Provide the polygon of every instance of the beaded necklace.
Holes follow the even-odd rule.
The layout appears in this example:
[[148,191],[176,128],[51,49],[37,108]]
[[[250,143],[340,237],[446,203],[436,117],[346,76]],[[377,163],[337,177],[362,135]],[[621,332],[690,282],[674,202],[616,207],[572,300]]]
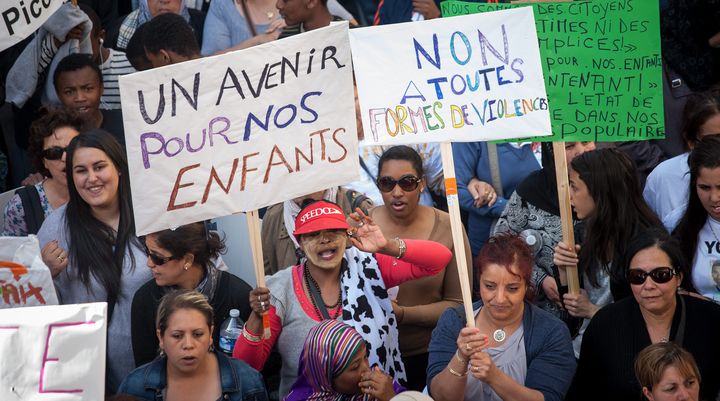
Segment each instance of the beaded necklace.
[[[340,314],[342,309],[338,307],[341,305],[342,297],[342,289],[340,285],[337,301],[332,305],[326,305],[323,300],[323,305],[326,309],[331,319],[336,319]],[[311,287],[316,289],[318,294],[321,294],[321,292],[318,284],[309,272],[309,268],[305,265],[303,273],[307,287],[310,289]],[[311,293],[309,297],[314,308],[318,316],[323,316],[319,309],[316,303],[315,298]],[[334,312],[334,317],[330,312]]]

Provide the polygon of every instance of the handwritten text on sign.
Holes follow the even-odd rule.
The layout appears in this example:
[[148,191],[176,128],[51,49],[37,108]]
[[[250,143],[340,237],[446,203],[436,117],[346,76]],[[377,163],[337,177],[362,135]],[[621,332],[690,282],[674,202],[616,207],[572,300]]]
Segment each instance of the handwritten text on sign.
[[357,179],[357,137],[352,84],[352,70],[346,22],[242,51],[202,59],[122,77],[120,83],[137,234],[144,234],[196,221],[255,209]]
[[486,14],[357,29],[350,32],[365,138],[368,144],[390,144],[515,138],[529,135],[550,135],[549,115],[532,10],[518,9]]
[[0,353],[4,361],[0,365],[0,400],[35,400],[94,401],[104,399],[106,335],[106,303],[30,307],[0,310]]
[[[531,5],[535,9],[536,25],[550,105],[554,136],[538,140],[590,141],[625,141],[659,139],[664,137],[664,124],[658,2],[638,0],[594,0],[563,3],[542,3]],[[442,3],[443,15],[457,15],[517,7],[522,5],[484,4],[450,1]]]
[[0,308],[12,308],[26,306],[57,305],[58,301],[55,289],[49,269],[42,260],[40,254],[40,249],[37,237],[32,235],[27,237],[0,237]]
[[40,28],[40,27],[62,4],[63,0],[2,0],[0,7],[0,51],[10,47],[24,39]]

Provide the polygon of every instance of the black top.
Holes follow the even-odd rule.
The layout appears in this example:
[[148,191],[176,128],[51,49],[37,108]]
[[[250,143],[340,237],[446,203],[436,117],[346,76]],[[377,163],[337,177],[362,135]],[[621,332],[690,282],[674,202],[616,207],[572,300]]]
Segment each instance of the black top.
[[[633,296],[603,307],[593,318],[584,334],[576,376],[566,398],[567,401],[603,401],[607,400],[620,401],[636,401],[643,400],[640,386],[635,377],[634,368],[634,361],[637,355],[642,349],[651,344],[650,338],[638,304]],[[700,399],[714,400],[720,388],[720,343],[720,305],[690,296],[682,296],[685,304],[685,330],[681,345],[693,355],[698,365],[702,380],[700,395]],[[671,327],[670,340],[677,342],[682,310],[680,296],[676,296],[678,302]]]
[[103,120],[101,124],[100,128],[108,132],[114,136],[123,147],[125,147],[125,142],[124,125],[122,117],[122,112],[118,109],[113,109],[111,110],[100,110],[103,116]]
[[[155,324],[156,312],[162,296],[167,292],[156,284],[154,280],[150,280],[138,289],[133,299],[131,311],[131,329],[133,350],[136,366],[140,366],[153,360],[158,354],[159,342],[157,337]],[[214,323],[213,342],[218,349],[220,326],[228,317],[231,309],[238,309],[240,313],[240,318],[246,321],[251,311],[249,303],[249,295],[251,288],[245,281],[226,271],[221,270],[214,296],[210,303],[214,311]]]

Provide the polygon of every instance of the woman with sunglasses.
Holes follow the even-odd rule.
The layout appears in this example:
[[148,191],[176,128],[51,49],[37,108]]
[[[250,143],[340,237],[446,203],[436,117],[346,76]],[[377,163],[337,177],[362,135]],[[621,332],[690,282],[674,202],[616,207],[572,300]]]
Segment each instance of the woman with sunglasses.
[[137,289],[151,278],[150,270],[138,267],[146,257],[141,243],[135,235],[134,219],[130,193],[130,183],[125,150],[110,133],[100,129],[94,129],[82,133],[71,141],[67,149],[67,159],[69,202],[48,216],[38,234],[38,238],[43,249],[42,258],[51,271],[59,300],[63,304],[98,302],[108,302],[108,330],[106,383],[107,393],[114,393],[121,381],[135,366],[131,348],[130,312],[132,299]]
[[569,167],[569,182],[571,203],[578,219],[582,221],[584,228],[577,233],[578,244],[574,252],[561,241],[555,248],[553,261],[556,266],[567,266],[576,265],[581,276],[581,290],[579,294],[563,294],[563,305],[570,315],[584,320],[574,341],[575,354],[579,356],[583,333],[590,320],[599,308],[614,301],[618,301],[631,295],[624,268],[619,261],[626,255],[628,242],[637,232],[652,227],[662,227],[661,222],[645,202],[642,196],[635,165],[626,154],[616,148],[606,148],[587,152],[573,159]]
[[[654,228],[639,232],[628,244],[626,256],[621,263],[632,291],[632,296],[604,307],[596,313],[585,332],[577,372],[566,400],[639,400],[642,393],[634,372],[634,360],[640,351],[651,344],[671,341],[687,349],[696,358],[702,377],[711,378],[720,377],[720,344],[717,340],[720,335],[720,305],[693,296],[677,293],[683,278],[689,271],[677,241],[661,228]],[[720,380],[707,380],[701,391],[701,399],[713,400],[720,389]]]
[[689,155],[688,162],[690,171],[689,200],[684,214],[673,234],[679,239],[684,257],[691,262],[691,272],[683,284],[686,289],[696,291],[700,294],[715,301],[720,303],[720,290],[713,267],[720,259],[720,135],[705,136],[693,149]]
[[[34,169],[46,178],[42,181],[32,186],[25,187],[17,190],[15,195],[5,207],[3,224],[0,232],[0,236],[24,236],[37,233],[45,218],[54,210],[66,203],[69,197],[65,169],[65,150],[71,140],[78,135],[83,126],[83,120],[62,109],[49,108],[41,110],[42,116],[31,124],[28,151],[31,156]],[[29,210],[25,210],[26,206],[34,206]]]
[[[437,209],[419,204],[421,194],[426,186],[421,156],[413,149],[407,146],[394,146],[386,150],[381,156],[378,162],[379,175],[377,185],[382,195],[384,205],[371,209],[370,216],[387,236],[440,242],[454,252],[449,215]],[[393,293],[398,294],[392,303],[398,322],[400,348],[406,369],[408,389],[421,391],[425,387],[428,358],[427,348],[432,332],[442,312],[448,308],[456,306],[462,302],[462,297],[456,261],[454,255],[443,272],[433,276],[407,282],[394,289]],[[466,261],[472,261],[468,240],[465,236]]]
[[[351,228],[339,206],[325,201],[317,201],[304,207],[295,221],[295,229],[293,233],[305,254],[303,262],[267,278],[267,288],[256,288],[251,292],[250,303],[253,310],[235,347],[233,356],[244,360],[258,371],[262,369],[272,348],[276,345],[282,359],[280,398],[287,395],[298,374],[298,363],[302,348],[302,339],[307,337],[309,331],[324,319],[341,320],[356,329],[368,344],[370,365],[377,365],[396,380],[405,380],[404,368],[398,346],[397,322],[386,288],[398,285],[406,281],[437,274],[446,266],[452,255],[446,247],[436,242],[395,238],[388,239],[370,217],[359,211],[351,216],[356,226]],[[269,313],[270,339],[262,339],[264,313]]]
[[225,249],[225,245],[218,233],[208,230],[206,223],[197,222],[147,235],[144,240],[147,257],[147,265],[152,273],[153,279],[144,284],[135,294],[132,303],[131,315],[133,351],[137,367],[153,360],[158,354],[158,338],[154,336],[156,311],[162,297],[168,292],[179,289],[194,290],[206,296],[215,313],[212,337],[215,347],[219,349],[219,333],[223,322],[229,315],[231,309],[239,309],[242,321],[246,320],[251,311],[248,302],[251,287],[241,279],[226,271],[222,271],[217,268],[218,258]]

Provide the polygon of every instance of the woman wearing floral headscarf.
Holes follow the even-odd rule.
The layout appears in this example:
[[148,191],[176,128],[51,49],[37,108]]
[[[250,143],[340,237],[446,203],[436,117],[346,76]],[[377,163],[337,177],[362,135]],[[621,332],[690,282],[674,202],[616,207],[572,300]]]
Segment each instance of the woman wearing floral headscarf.
[[316,400],[373,400],[388,401],[398,393],[404,391],[403,387],[377,367],[371,369],[368,362],[366,343],[363,339],[350,325],[334,320],[325,320],[310,330],[301,354],[297,379],[285,401]]
[[192,27],[196,36],[198,43],[202,43],[202,35],[204,26],[205,16],[203,12],[193,9],[187,8],[183,0],[140,0],[138,8],[126,16],[115,21],[107,30],[107,36],[105,47],[110,47],[118,50],[125,51],[128,43],[139,26],[149,21],[154,17],[160,14],[169,12],[177,14],[183,17]]

